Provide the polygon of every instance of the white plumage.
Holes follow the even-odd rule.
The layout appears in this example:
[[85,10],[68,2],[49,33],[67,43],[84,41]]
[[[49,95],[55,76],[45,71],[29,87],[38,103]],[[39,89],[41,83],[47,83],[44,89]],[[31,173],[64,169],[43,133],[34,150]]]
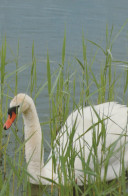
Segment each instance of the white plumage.
[[[102,181],[105,175],[105,165],[107,162],[106,157],[108,157],[108,153],[113,152],[108,161],[107,173],[105,179],[107,180],[111,180],[121,175],[121,170],[122,166],[121,157],[123,156],[125,169],[128,165],[128,140],[127,136],[128,116],[128,108],[115,102],[109,102],[94,106],[89,106],[84,108],[80,108],[69,115],[64,125],[59,132],[54,143],[54,151],[57,163],[57,169],[60,162],[60,155],[65,156],[68,147],[68,143],[71,142],[72,147],[70,150],[75,150],[75,159],[74,163],[75,179],[77,179],[77,182],[80,186],[83,182],[84,175],[83,172],[82,159],[86,164],[88,160],[89,162],[88,166],[93,172],[94,168],[94,160],[96,157],[101,169],[100,173]],[[25,144],[25,157],[28,164],[28,171],[34,178],[29,178],[30,182],[36,184],[40,181],[44,184],[52,184],[44,178],[52,178],[53,176],[54,181],[58,182],[58,172],[54,173],[52,171],[52,153],[50,153],[48,162],[44,165],[44,153],[42,145],[42,134],[40,125],[37,113],[34,102],[28,95],[24,94],[19,94],[15,97],[14,97],[10,104],[10,108],[20,106],[18,110],[23,113],[24,125],[25,125],[24,130],[25,140],[28,140]],[[97,156],[95,151],[94,142],[97,142]],[[88,182],[88,173],[85,178]],[[92,174],[92,180],[96,180],[95,179]],[[40,179],[40,176],[45,177]],[[75,127],[75,131],[74,131],[73,127]]]

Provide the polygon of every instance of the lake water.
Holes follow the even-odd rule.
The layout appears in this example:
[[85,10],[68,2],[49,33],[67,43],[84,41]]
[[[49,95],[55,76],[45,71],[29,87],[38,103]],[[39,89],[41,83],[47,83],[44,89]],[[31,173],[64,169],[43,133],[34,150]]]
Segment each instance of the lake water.
[[[84,32],[85,39],[88,39],[100,44],[105,49],[106,24],[108,24],[109,32],[113,24],[114,28],[113,35],[117,33],[128,17],[128,1],[126,0],[86,0],[37,0],[25,1],[9,0],[5,0],[0,3],[0,41],[1,43],[6,33],[7,44],[14,52],[15,56],[17,49],[19,39],[19,66],[31,63],[31,53],[33,40],[34,40],[36,59],[37,57],[37,80],[39,84],[43,81],[46,82],[46,68],[47,48],[49,52],[52,69],[53,71],[61,61],[61,55],[64,32],[66,28],[66,59],[69,61],[73,61],[75,55],[80,59],[82,59],[82,32]],[[112,55],[115,60],[128,60],[128,24],[127,24],[116,41],[113,46]],[[41,123],[48,118],[48,98],[46,92],[42,92],[42,93],[37,100],[37,108]],[[29,71],[25,71],[19,74],[18,92],[26,92],[28,82],[30,78],[30,74]],[[11,64],[5,69],[9,71],[15,70],[15,64]],[[91,57],[91,47],[89,42],[88,45],[88,57]],[[8,51],[7,59],[13,59],[13,58],[9,50]],[[15,84],[15,81],[12,77],[11,82],[12,88]],[[49,135],[44,131],[44,135],[49,141]],[[98,57],[99,62],[102,60],[99,52]],[[97,72],[98,68],[97,66],[94,71]]]
[[[47,48],[49,51],[51,66],[53,70],[61,63],[61,54],[65,27],[66,29],[66,54],[67,60],[72,61],[75,55],[80,59],[82,59],[82,30],[84,33],[85,39],[88,39],[97,43],[101,45],[105,49],[106,24],[108,24],[109,32],[113,24],[114,28],[113,33],[114,36],[117,33],[128,17],[127,13],[128,7],[128,1],[124,0],[120,1],[121,0],[91,0],[93,1],[85,0],[53,0],[34,0],[21,2],[16,0],[5,0],[0,3],[0,41],[2,41],[6,33],[7,45],[12,49],[15,56],[17,52],[18,41],[19,39],[19,66],[31,63],[32,49],[32,44],[34,39],[36,59],[37,58],[38,83],[43,80],[44,82],[46,78],[46,60]],[[123,60],[127,61],[128,43],[128,23],[123,30],[113,46],[112,53],[114,60]],[[25,92],[27,83],[30,78],[30,74],[27,70],[18,75],[19,77],[18,92]],[[15,70],[15,65],[14,63],[7,66],[7,71]],[[88,43],[87,50],[88,58],[91,54],[91,49],[90,43]],[[10,51],[9,51],[6,59],[14,59]],[[99,63],[102,59],[99,52],[98,57]],[[11,79],[12,86],[16,85],[15,84],[15,80]],[[44,95],[40,95],[43,96],[43,102],[47,99]],[[42,107],[47,105],[42,103]],[[93,46],[94,50],[97,49]],[[97,70],[98,66],[94,69]]]

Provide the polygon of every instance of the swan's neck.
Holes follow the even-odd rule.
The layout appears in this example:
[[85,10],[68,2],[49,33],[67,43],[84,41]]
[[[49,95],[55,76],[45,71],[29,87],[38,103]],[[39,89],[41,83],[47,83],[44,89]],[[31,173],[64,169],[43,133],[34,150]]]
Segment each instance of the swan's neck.
[[44,164],[43,157],[43,153],[42,138],[42,134],[40,125],[36,109],[34,103],[32,102],[28,110],[27,111],[23,113],[24,124],[25,142],[26,140],[25,147],[25,153],[26,161],[28,164],[28,169],[29,173],[33,174],[40,175],[41,171],[41,167],[42,168]]

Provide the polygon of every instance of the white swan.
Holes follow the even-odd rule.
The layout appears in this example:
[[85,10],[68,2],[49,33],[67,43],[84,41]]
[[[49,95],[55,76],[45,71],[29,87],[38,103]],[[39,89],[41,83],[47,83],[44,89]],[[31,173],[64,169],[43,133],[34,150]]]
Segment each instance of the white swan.
[[[102,179],[106,176],[105,180],[111,180],[121,175],[121,159],[124,151],[124,167],[127,168],[128,164],[128,137],[126,137],[128,124],[128,107],[118,104],[114,102],[108,102],[93,107],[89,106],[82,109],[77,110],[71,113],[67,119],[64,126],[60,130],[54,143],[54,149],[56,160],[57,168],[60,167],[61,168],[59,157],[66,154],[66,148],[68,148],[68,144],[70,141],[70,144],[75,151],[76,152],[75,157],[74,165],[75,173],[75,179],[77,179],[77,184],[80,185],[83,183],[83,157],[85,162],[89,161],[89,167],[92,171],[94,168],[94,157],[96,156],[95,151],[93,148],[94,142],[94,138],[97,142],[97,160],[101,165],[101,159],[102,157],[102,162],[100,174]],[[30,182],[34,184],[42,183],[43,184],[50,184],[52,183],[45,178],[53,179],[56,182],[58,182],[58,169],[55,174],[52,170],[52,157],[50,160],[51,153],[50,153],[48,162],[45,165],[43,157],[44,157],[42,143],[42,134],[40,125],[35,105],[31,97],[25,94],[19,94],[12,99],[8,113],[9,114],[8,119],[4,125],[4,129],[8,129],[16,118],[17,111],[22,112],[23,116],[24,124],[24,133],[26,142],[25,145],[25,157],[28,164],[28,171],[32,177],[29,177]],[[112,156],[108,162],[106,160],[106,157],[111,150],[113,150]],[[105,164],[106,162],[108,163],[107,170],[106,175]],[[89,160],[90,152],[91,152],[90,162]],[[125,145],[125,151],[122,150]],[[72,134],[72,137],[69,136]],[[88,175],[85,176],[88,178]]]

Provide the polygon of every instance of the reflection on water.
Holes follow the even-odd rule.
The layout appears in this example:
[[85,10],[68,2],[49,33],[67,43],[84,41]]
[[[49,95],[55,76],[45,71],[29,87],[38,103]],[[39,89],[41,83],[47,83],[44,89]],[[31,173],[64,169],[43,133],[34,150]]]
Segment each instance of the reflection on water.
[[[31,184],[29,188],[31,189],[31,196],[40,196],[51,195],[51,191],[52,187],[50,186],[42,186]],[[54,190],[55,189],[53,193],[54,196],[59,195],[58,192],[57,187],[56,190],[54,186]]]
[[[43,194],[44,192],[45,186],[43,187],[44,186],[35,185],[31,184],[30,186],[31,190],[31,196],[41,196],[45,194]],[[29,191],[29,193],[30,193],[30,192]]]
[[[31,196],[40,196],[51,195],[51,186],[44,186],[32,185],[32,183],[30,187],[31,189]],[[80,186],[79,189],[79,196],[84,194],[85,190],[85,187],[84,186]],[[60,195],[59,190],[56,188],[53,193],[52,195],[55,196]],[[73,189],[73,196],[78,195],[78,191],[76,195],[75,190],[75,186]],[[113,184],[114,185],[112,181],[110,182],[108,182],[108,184],[111,183],[110,188]],[[117,190],[118,194],[119,192],[118,188],[119,190],[118,183],[117,186]],[[111,196],[111,193],[110,193],[105,196]],[[128,187],[128,183],[127,182],[127,187]],[[127,194],[128,192],[128,188],[127,189]]]

